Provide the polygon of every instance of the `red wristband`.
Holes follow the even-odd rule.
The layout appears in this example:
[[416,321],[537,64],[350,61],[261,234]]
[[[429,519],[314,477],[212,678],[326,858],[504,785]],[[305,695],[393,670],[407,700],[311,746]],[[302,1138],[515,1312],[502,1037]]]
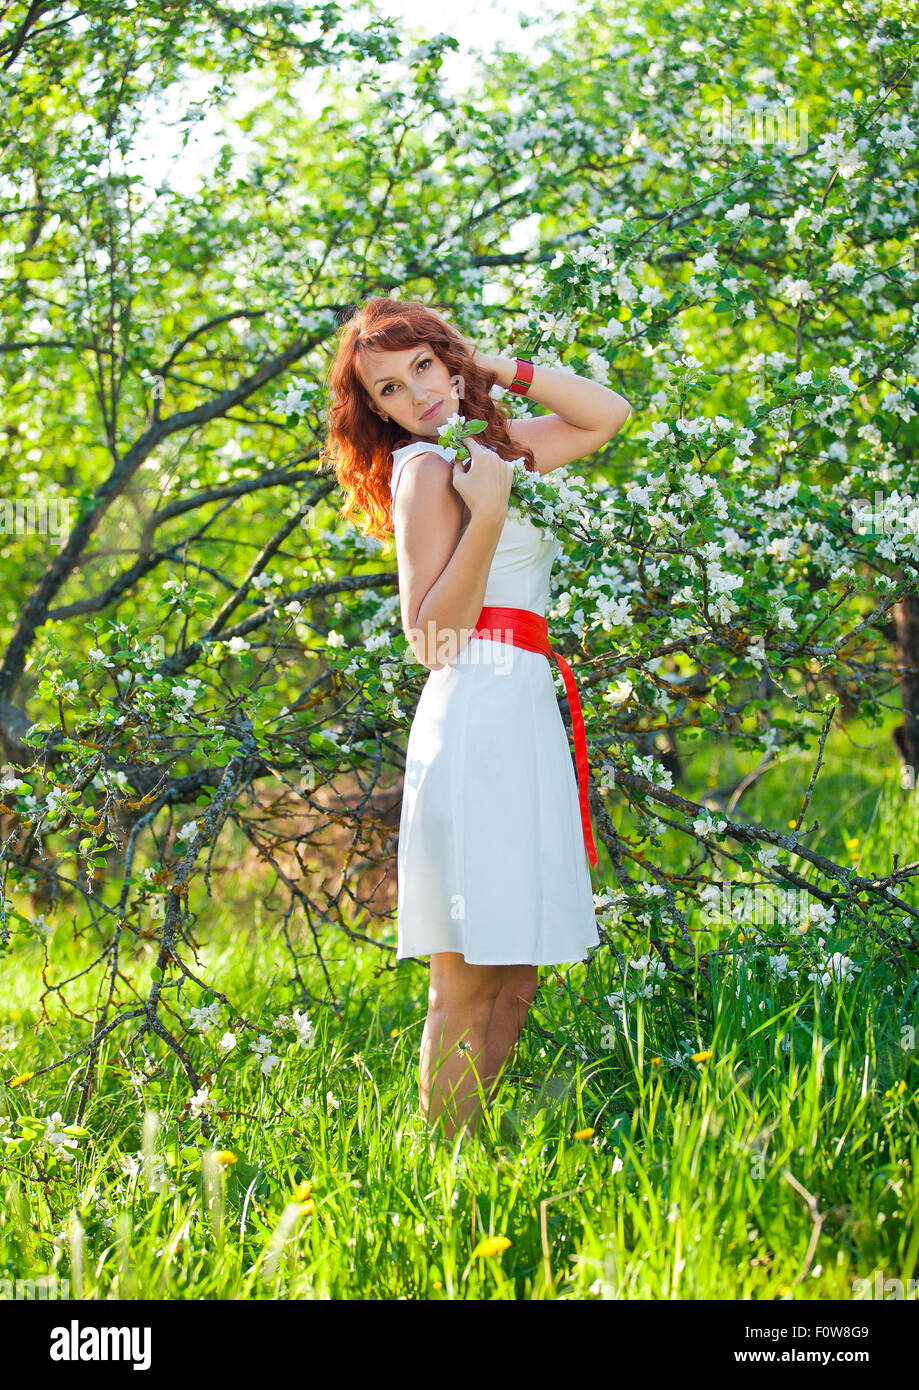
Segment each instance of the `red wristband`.
[[508,388],[512,392],[523,395],[527,394],[533,379],[534,369],[532,363],[523,359],[517,358],[515,376]]

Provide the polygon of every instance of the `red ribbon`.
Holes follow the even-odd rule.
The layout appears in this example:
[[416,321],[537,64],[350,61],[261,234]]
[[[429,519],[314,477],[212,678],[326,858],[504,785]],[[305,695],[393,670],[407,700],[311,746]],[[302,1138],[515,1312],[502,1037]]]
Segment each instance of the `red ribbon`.
[[589,774],[585,728],[577,689],[569,664],[559,653],[554,651],[549,641],[547,618],[537,613],[523,608],[484,606],[480,613],[471,637],[507,642],[524,649],[542,653],[551,660],[554,656],[562,672],[572,718],[581,820],[587,856],[591,867],[595,866],[598,858],[593,839],[588,804],[588,780]]

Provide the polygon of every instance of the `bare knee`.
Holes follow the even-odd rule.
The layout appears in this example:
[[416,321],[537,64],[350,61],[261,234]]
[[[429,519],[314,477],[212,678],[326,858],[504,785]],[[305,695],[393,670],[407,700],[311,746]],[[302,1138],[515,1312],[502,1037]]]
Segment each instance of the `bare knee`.
[[496,1004],[497,1008],[517,1008],[525,1015],[535,999],[538,989],[538,967],[529,965],[505,967],[506,973]]
[[505,982],[501,972],[503,967],[468,964],[459,953],[432,953],[428,1001],[431,1012],[458,1013],[488,1020]]

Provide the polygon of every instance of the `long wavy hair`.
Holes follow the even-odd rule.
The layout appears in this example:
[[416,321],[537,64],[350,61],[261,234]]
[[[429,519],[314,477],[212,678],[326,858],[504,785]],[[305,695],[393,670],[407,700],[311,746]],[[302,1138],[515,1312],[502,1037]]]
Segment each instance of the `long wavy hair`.
[[363,347],[378,351],[405,350],[427,341],[453,377],[462,376],[463,394],[456,411],[466,418],[486,420],[488,427],[475,438],[507,461],[524,457],[528,471],[537,470],[532,449],[513,445],[507,427],[508,414],[488,395],[496,376],[476,366],[459,332],[432,309],[416,301],[374,296],[358,306],[338,332],[334,355],[327,372],[326,387],[330,400],[327,437],[320,447],[319,458],[335,475],[346,496],[338,515],[345,520],[365,514],[360,534],[384,539],[393,534],[391,484],[393,451],[405,438],[404,430],[391,420],[385,421],[371,409],[371,397],[356,372],[360,352]]

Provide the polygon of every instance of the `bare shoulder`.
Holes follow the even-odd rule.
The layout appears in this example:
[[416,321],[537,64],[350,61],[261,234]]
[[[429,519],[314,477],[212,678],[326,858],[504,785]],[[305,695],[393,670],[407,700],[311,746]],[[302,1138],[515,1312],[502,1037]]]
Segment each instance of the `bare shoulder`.
[[464,505],[452,484],[453,466],[443,455],[433,450],[424,450],[412,455],[402,466],[393,504],[393,521],[397,526],[412,516],[422,523],[459,524]]
[[396,548],[402,622],[406,636],[415,651],[416,631],[421,605],[449,562],[459,540],[464,503],[452,484],[452,464],[439,453],[427,450],[409,458],[401,471],[405,476],[398,481],[393,508],[393,525]]

